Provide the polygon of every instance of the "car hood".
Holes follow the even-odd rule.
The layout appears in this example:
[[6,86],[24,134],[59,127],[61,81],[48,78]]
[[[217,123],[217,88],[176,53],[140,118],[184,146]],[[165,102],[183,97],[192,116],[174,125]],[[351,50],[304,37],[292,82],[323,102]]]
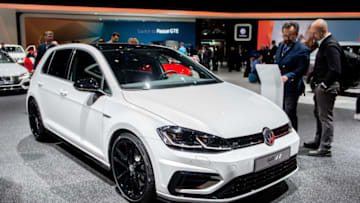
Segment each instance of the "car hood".
[[158,89],[139,91],[124,91],[124,96],[127,101],[139,107],[158,115],[176,125],[216,135],[225,138],[239,137],[261,132],[264,127],[268,127],[272,129],[288,123],[289,121],[285,113],[276,105],[267,99],[255,93],[235,85],[224,82],[215,84],[184,87],[163,89]]
[[1,63],[0,66],[0,77],[11,76],[18,76],[22,74],[27,72],[27,70],[22,66],[18,64],[14,63]]

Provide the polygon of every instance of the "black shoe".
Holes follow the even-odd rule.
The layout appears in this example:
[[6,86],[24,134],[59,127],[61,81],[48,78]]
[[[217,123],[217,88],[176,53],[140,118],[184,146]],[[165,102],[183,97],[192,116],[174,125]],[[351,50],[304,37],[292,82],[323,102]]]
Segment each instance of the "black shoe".
[[320,144],[313,142],[304,142],[304,145],[302,145],[306,148],[313,149],[318,149],[320,145]]
[[331,157],[332,155],[330,150],[311,150],[313,151],[309,151],[307,155],[309,156],[320,157]]

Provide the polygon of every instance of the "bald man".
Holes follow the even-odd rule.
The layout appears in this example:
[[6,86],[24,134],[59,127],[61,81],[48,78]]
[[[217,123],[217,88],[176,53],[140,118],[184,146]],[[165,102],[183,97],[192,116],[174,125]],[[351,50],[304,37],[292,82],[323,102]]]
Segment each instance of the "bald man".
[[334,134],[333,119],[333,110],[336,97],[340,90],[339,78],[341,71],[341,62],[343,55],[342,47],[339,44],[328,30],[328,26],[326,21],[322,19],[317,19],[311,24],[310,31],[319,46],[319,50],[316,56],[314,71],[314,81],[312,85],[314,93],[314,99],[315,107],[314,112],[317,123],[317,128],[314,141],[304,143],[304,147],[314,149],[308,152],[308,156],[327,157],[331,157],[331,146]]

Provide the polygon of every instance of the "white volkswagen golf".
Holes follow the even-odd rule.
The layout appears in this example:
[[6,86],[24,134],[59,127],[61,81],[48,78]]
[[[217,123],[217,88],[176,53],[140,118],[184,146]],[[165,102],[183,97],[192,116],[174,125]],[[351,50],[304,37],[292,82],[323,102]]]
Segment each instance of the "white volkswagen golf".
[[32,78],[27,98],[27,105],[31,130],[36,139],[40,141],[46,139],[50,134],[54,134],[78,148],[91,157],[98,163],[112,171],[116,185],[124,198],[131,202],[149,202],[155,197],[184,202],[230,202],[263,190],[289,177],[297,171],[296,157],[299,145],[299,137],[289,124],[286,114],[278,107],[260,95],[223,81],[187,56],[168,48],[155,46],[116,44],[90,45],[82,44],[70,44],[56,47],[46,52]]

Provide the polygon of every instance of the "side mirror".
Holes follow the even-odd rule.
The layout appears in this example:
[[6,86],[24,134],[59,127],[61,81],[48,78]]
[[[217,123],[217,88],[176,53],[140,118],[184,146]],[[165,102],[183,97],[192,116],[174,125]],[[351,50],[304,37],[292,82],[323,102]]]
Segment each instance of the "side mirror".
[[96,80],[92,78],[88,78],[84,79],[81,79],[77,80],[74,84],[75,89],[80,90],[78,91],[95,92],[101,92],[99,83]]

